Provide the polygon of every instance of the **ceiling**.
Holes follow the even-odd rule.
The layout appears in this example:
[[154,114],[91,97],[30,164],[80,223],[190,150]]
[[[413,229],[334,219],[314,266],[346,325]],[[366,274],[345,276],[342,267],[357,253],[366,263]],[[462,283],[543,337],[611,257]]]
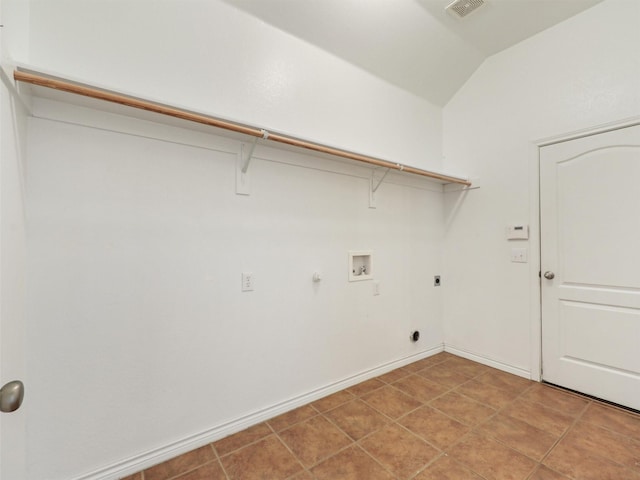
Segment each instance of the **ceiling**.
[[458,18],[444,9],[453,0],[223,0],[228,3],[276,27],[337,56],[393,84],[428,100],[436,105],[443,106],[486,58],[566,19],[598,3],[603,0],[486,0],[483,6],[463,18]]

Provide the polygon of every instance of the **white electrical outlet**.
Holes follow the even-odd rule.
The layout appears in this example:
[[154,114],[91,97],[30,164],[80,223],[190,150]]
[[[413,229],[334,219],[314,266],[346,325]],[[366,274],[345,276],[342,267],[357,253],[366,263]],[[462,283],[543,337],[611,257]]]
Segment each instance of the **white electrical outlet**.
[[242,291],[253,291],[254,289],[254,277],[253,273],[249,272],[243,272],[242,275]]
[[373,295],[376,296],[380,295],[380,282],[376,281],[373,284]]

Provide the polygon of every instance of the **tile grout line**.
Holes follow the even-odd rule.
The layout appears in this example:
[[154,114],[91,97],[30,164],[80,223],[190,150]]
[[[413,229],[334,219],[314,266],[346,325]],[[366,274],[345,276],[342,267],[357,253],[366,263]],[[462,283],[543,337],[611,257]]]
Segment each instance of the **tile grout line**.
[[[589,400],[585,406],[580,413],[576,416],[571,424],[565,430],[554,443],[539,462],[540,466],[543,466],[555,472],[556,470],[553,469],[544,464],[544,462],[553,451],[568,434],[577,423],[584,414],[591,404],[593,400]],[[562,475],[566,477],[565,473],[557,472]]]
[[[346,435],[353,443],[335,452],[327,457],[322,459],[309,468],[313,468],[324,461],[352,446],[356,445],[368,455],[379,463],[367,450],[363,448],[360,442],[371,436],[383,428],[391,424],[395,424],[404,429],[411,434],[415,436],[434,448],[442,454],[447,455],[444,451],[426,440],[407,429],[397,421],[424,406],[429,406],[428,403],[457,389],[461,385],[466,383],[489,372],[484,371],[471,377],[463,373],[469,379],[461,384],[456,385],[452,387],[448,385],[443,385],[421,376],[419,372],[441,365],[451,359],[447,359],[440,362],[426,366],[424,368],[412,371],[408,371],[407,375],[402,376],[394,381],[390,382],[382,380],[378,377],[373,377],[384,384],[371,390],[359,395],[349,392],[353,398],[341,403],[333,408],[323,412],[311,404],[308,405],[317,412],[316,415],[294,423],[280,430],[280,432],[287,430],[298,424],[303,423],[320,415]],[[354,440],[327,416],[324,414],[354,400],[359,400],[379,414],[385,417],[390,423],[381,428],[371,432],[357,440]],[[419,402],[421,405],[411,410],[406,412],[397,419],[388,416],[363,399],[363,397],[373,393],[378,390],[386,386],[390,386],[395,390]],[[416,375],[432,383],[450,388],[444,392],[426,402],[422,401],[393,385],[395,383],[412,375]],[[304,470],[308,470],[301,462],[280,436],[279,434],[268,421],[265,422],[268,426],[277,437],[302,465]],[[231,452],[228,452],[226,455],[230,454],[245,447],[256,443],[264,439],[265,436],[255,441],[245,445]],[[431,461],[420,470],[421,471],[428,467],[435,459]],[[465,425],[472,430],[481,423],[479,423],[474,426]],[[453,418],[445,414],[445,415],[460,424],[459,420]],[[475,399],[465,396],[467,398],[477,403],[480,403]],[[436,459],[443,455],[438,455]],[[456,392],[457,393],[464,396],[463,394]]]
[[[375,378],[386,384],[359,395],[351,393],[355,397],[337,405],[333,408],[321,413],[324,418],[348,437],[352,443],[337,451],[308,468],[310,469],[315,468],[319,464],[349,448],[356,447],[358,448],[382,468],[397,479],[399,478],[369,452],[363,446],[361,442],[372,436],[384,428],[391,425],[395,425],[405,430],[412,435],[421,440],[440,453],[421,468],[412,478],[416,476],[430,465],[437,459],[441,457],[444,452],[434,445],[407,429],[402,425],[398,423],[398,420],[426,405],[424,402],[392,385],[394,383],[415,374],[423,369],[407,373],[407,375],[399,378],[393,382],[387,382],[375,376]],[[348,403],[359,400],[389,421],[383,426],[370,432],[358,439],[354,439],[330,418],[326,414]],[[386,386],[390,386],[395,390],[419,402],[419,406],[405,413],[396,419],[389,417],[362,398]]]
[[[232,450],[231,450],[223,455],[219,455],[219,458],[222,463],[222,457],[226,457],[239,451],[245,448],[246,447],[254,445],[258,443],[268,437],[275,434],[277,435],[277,433],[272,430],[271,433],[269,433],[257,439],[250,442],[244,444]],[[241,433],[242,431],[241,432],[237,432],[237,433]],[[213,446],[213,442],[211,445]]]
[[[447,449],[440,449],[437,447],[445,456],[449,456],[447,450],[460,443],[465,437],[474,432],[477,427],[483,422],[496,415],[498,411],[492,407],[488,407],[496,411],[491,416],[484,420],[471,425],[464,422],[459,419],[454,417],[432,405],[432,402],[450,393],[454,393],[481,405],[483,405],[475,399],[469,397],[456,391],[458,387],[488,372],[483,372],[469,378],[466,374],[460,374],[468,378],[467,380],[459,384],[452,386],[443,384],[429,379],[419,374],[419,372],[427,370],[433,367],[428,367],[413,373],[431,382],[448,388],[448,390],[424,403],[424,405],[436,411],[436,412],[469,429],[467,433],[458,438],[455,442],[445,448]],[[470,471],[482,478],[485,478],[473,470],[469,468]],[[398,419],[403,418],[412,412],[409,412]]]
[[[280,443],[285,447],[298,463],[302,468],[302,471],[307,471],[307,467],[303,464],[302,460],[294,453],[286,442],[280,436],[276,431],[274,434]],[[288,477],[289,478],[290,478],[301,473],[297,472]],[[303,423],[310,419],[308,419],[301,422],[298,422],[292,426],[296,425],[300,423]],[[316,416],[312,417],[310,418],[315,418]]]
[[370,458],[377,464],[385,471],[391,475],[395,480],[400,480],[396,474],[395,474],[391,471],[384,465],[378,460],[370,454],[367,450],[357,443],[356,444],[357,448],[358,448],[366,455]]
[[[403,425],[398,422],[398,420],[424,406],[422,405],[395,420],[391,419],[391,423],[384,426],[377,430],[373,431],[359,439],[356,443],[360,448],[372,458],[376,460],[368,451],[364,446],[360,445],[360,442],[372,436],[376,433],[390,425],[394,425],[406,431],[417,438],[421,440],[434,449],[439,453],[425,465],[414,475],[410,478],[414,477],[420,473],[430,465],[435,462],[435,460],[440,458],[444,451],[421,437],[408,429]],[[378,460],[377,463],[381,463]]]
[[[527,454],[508,445],[500,439],[491,435],[486,435],[500,444],[526,457],[535,462],[535,465],[532,471],[525,478],[530,479],[543,464],[542,462],[563,436],[571,427],[568,427],[566,431],[558,437],[548,451],[544,454],[540,460],[533,458]],[[526,388],[505,405],[498,409],[495,414],[488,418],[484,421],[479,423],[474,427],[473,432],[484,436],[484,434],[477,430],[491,419],[496,417],[501,414],[506,415],[506,416],[515,420],[520,420],[502,412],[505,410],[516,401],[535,388],[534,387],[541,382],[535,382]],[[552,433],[525,422],[523,422],[547,434],[553,435]],[[538,402],[530,402],[535,403],[542,404]]]
[[214,445],[214,443],[210,443],[209,445],[210,445],[222,470],[222,471],[225,476],[226,480],[231,480],[229,475],[226,470],[222,462],[221,458]]
[[[450,387],[448,390],[424,403],[424,406],[434,409],[437,412],[469,429],[467,433],[458,438],[455,442],[445,448],[447,449],[441,449],[427,441],[428,444],[433,446],[442,453],[433,459],[411,478],[414,478],[424,471],[441,458],[446,457],[457,463],[460,463],[448,454],[447,450],[458,444],[469,435],[476,432],[480,425],[499,414],[500,410],[506,406],[504,406],[499,409],[489,406],[495,412],[485,419],[478,422],[473,425],[469,425],[443,412],[436,407],[431,405],[431,403],[441,397],[453,392],[476,403],[483,405],[477,400],[457,391],[459,387],[477,379],[490,372],[482,372],[470,377],[465,381],[454,386],[444,385],[419,375],[419,372],[426,370],[431,367],[427,367],[414,373],[431,382],[448,387]],[[485,476],[472,469],[467,464],[461,464],[469,471],[483,480],[488,480]],[[509,403],[529,389],[529,387],[515,397]],[[468,375],[460,373],[464,376]],[[408,412],[405,416],[410,414]],[[505,389],[499,389],[505,391]]]
[[[354,395],[354,398],[348,400],[325,412],[321,412],[316,408],[311,405],[314,410],[316,410],[317,414],[313,416],[292,424],[277,432],[269,425],[274,433],[287,449],[301,465],[306,472],[315,477],[311,472],[311,470],[327,460],[357,445],[357,441],[352,438],[348,433],[343,430],[330,418],[324,414],[330,411],[339,408],[344,405],[353,401],[360,400],[359,396]],[[293,452],[287,443],[279,434],[295,426],[306,422],[319,416],[343,433],[350,443],[339,449],[327,456],[320,459],[312,465],[308,467],[304,465],[298,455]],[[301,472],[297,472],[294,476],[299,474]]]
[[[545,456],[545,459],[550,454],[560,441],[566,437],[570,433],[573,428],[581,422],[589,424],[597,428],[601,428],[614,435],[634,441],[633,437],[626,436],[615,431],[607,429],[606,427],[590,423],[582,420],[582,418],[591,405],[597,405],[603,406],[607,404],[596,399],[594,399],[584,396],[576,395],[577,397],[587,399],[587,404],[580,413],[580,414],[576,416],[575,420],[567,430],[563,433],[562,437],[549,451]],[[624,469],[633,472],[637,472],[634,468],[602,455],[599,453],[592,452],[595,456],[608,461]],[[581,450],[583,448],[577,447]]]
[[423,441],[436,450],[441,454],[446,454],[445,450],[430,442],[400,423],[399,422],[398,420],[405,417],[403,416],[394,422],[397,426],[403,429],[412,435],[415,436]]
[[[469,428],[469,432],[457,439],[457,441],[448,446],[444,453],[449,456],[446,450],[449,450],[462,442],[466,438],[473,434],[483,436],[487,436],[512,451],[533,461],[535,464],[532,470],[527,476],[528,479],[539,467],[540,463],[536,460],[521,452],[512,448],[493,436],[482,433],[479,428],[493,418],[497,417],[505,409],[528,391],[534,387],[533,383],[515,396],[504,405],[498,408],[487,405],[494,410],[494,413],[482,420],[472,425],[463,424]],[[489,372],[484,372],[477,375],[471,379],[449,390],[474,402],[483,405],[477,400],[457,391],[459,387],[471,381],[484,375]],[[481,478],[486,479],[486,477],[464,463],[463,465],[469,470]],[[463,423],[458,420],[447,415],[450,419],[451,418],[459,423]],[[491,385],[505,392],[508,390]],[[435,407],[430,408],[435,408],[438,412],[442,412]],[[453,462],[457,460],[452,458]],[[443,411],[442,413],[446,415]]]
[[[488,436],[504,446],[516,451],[524,455],[537,463],[536,467],[527,477],[529,480],[542,467],[550,470],[564,477],[565,475],[551,468],[543,463],[560,442],[571,432],[574,427],[583,421],[582,418],[591,405],[606,405],[605,403],[574,392],[568,392],[562,389],[542,384],[542,382],[536,382],[528,388],[524,390],[508,404],[500,408],[494,415],[475,427],[474,431],[487,421],[497,416],[512,403],[519,399],[528,403],[540,405],[556,413],[568,415],[564,410],[547,405],[539,401],[525,398],[521,398],[538,385],[542,385],[568,397],[584,400],[587,400],[582,409],[577,415],[573,417],[571,422],[566,428],[557,438],[551,446],[545,453],[539,461],[525,453],[514,449],[498,438],[491,435]],[[631,438],[609,429],[603,426],[592,424],[598,427],[602,428],[613,434],[627,438]],[[612,462],[617,465],[628,470],[633,471],[633,469],[623,464],[616,462]],[[529,423],[529,425],[548,434],[552,433]],[[513,418],[509,414],[508,417]]]
[[[421,405],[405,413],[396,419],[394,419],[381,412],[361,398],[364,403],[391,420],[391,422],[427,444],[440,453],[429,461],[414,474],[409,478],[414,478],[424,471],[438,460],[443,457],[448,455],[445,450],[440,448],[413,432],[398,421],[423,407],[428,407],[440,412],[437,408],[429,405],[432,401],[456,390],[461,384],[456,385],[452,387],[435,382],[426,378],[418,373],[445,363],[446,361],[414,371],[407,375],[396,380],[388,385],[421,403]],[[411,376],[415,375],[437,385],[449,388],[441,394],[434,397],[427,402],[423,401],[393,385],[398,382]],[[474,427],[466,424],[442,412],[441,413],[445,416],[470,429],[468,433],[459,438],[460,440],[467,436],[471,432]],[[366,435],[357,441],[358,445],[362,441],[376,433],[379,429]],[[483,372],[468,378],[463,384],[485,374],[488,372]],[[375,460],[376,460],[365,448],[359,445],[362,450]],[[468,469],[484,480],[486,478],[473,470]],[[456,442],[448,447],[449,448],[460,442]],[[476,399],[470,399],[478,404]]]
[[[375,460],[360,444],[361,441],[371,436],[389,425],[391,423],[387,423],[383,426],[368,433],[357,440],[352,437],[338,425],[332,419],[325,414],[340,407],[348,403],[359,400],[377,413],[383,416],[393,424],[393,420],[389,417],[364,401],[361,397],[357,396],[355,398],[347,401],[326,412],[320,414],[332,425],[334,426],[352,442],[328,456],[320,460],[313,465],[309,467],[309,470],[316,467],[320,464],[346,450],[353,447],[357,447],[365,453]],[[372,390],[374,391],[365,393],[366,396],[376,390]],[[376,463],[380,464],[377,460]]]
[[[203,463],[196,466],[180,472],[176,475],[171,476],[171,477],[164,478],[161,480],[180,480],[180,477],[182,477],[188,474],[192,473],[200,468],[209,464],[213,463],[217,459],[213,459]],[[226,476],[226,471],[225,474]]]
[[[286,478],[291,480],[304,473],[316,478],[311,470],[331,458],[351,448],[357,448],[396,480],[401,479],[363,447],[362,443],[383,429],[392,426],[398,427],[433,448],[438,453],[415,473],[411,474],[406,480],[414,479],[442,458],[447,457],[484,480],[486,476],[481,475],[463,462],[459,462],[447,453],[471,435],[477,435],[489,438],[506,448],[533,461],[535,465],[525,478],[530,480],[541,467],[556,471],[543,463],[562,441],[580,424],[587,424],[603,430],[619,437],[636,440],[633,436],[627,435],[611,429],[607,426],[582,419],[592,405],[611,407],[605,403],[531,380],[531,384],[521,390],[501,406],[497,407],[464,394],[457,389],[473,382],[484,385],[493,402],[492,389],[510,395],[514,394],[516,387],[511,388],[506,378],[501,380],[500,385],[479,379],[493,372],[494,368],[460,357],[448,355],[443,359],[414,370],[404,366],[360,383],[376,380],[380,382],[375,387],[360,394],[351,391],[356,385],[327,396],[325,398],[340,392],[347,392],[351,397],[324,411],[312,404],[319,402],[322,398],[307,404],[313,413],[311,416],[296,421],[277,431],[269,422],[279,416],[262,422],[267,426],[269,433],[226,453],[225,457],[245,448],[256,444],[273,435],[295,459],[303,469]],[[527,454],[518,450],[491,434],[481,431],[482,427],[500,415],[522,422],[547,434],[555,436],[557,435],[504,412],[518,401],[540,406],[553,412],[574,418],[556,439],[539,461]],[[280,434],[285,431],[316,418],[320,416],[348,438],[350,443],[307,467],[291,449]],[[423,407],[431,409],[438,414],[465,427],[468,430],[451,444],[442,449],[400,423],[400,421]],[[356,440],[340,427],[328,414],[333,411],[357,400],[384,418],[386,423]],[[490,408],[494,413],[472,424],[464,422],[437,408],[432,402],[452,393],[459,395],[465,399]],[[384,413],[363,398],[389,386],[395,393],[399,393],[417,402],[418,406],[402,413],[398,418],[393,418]],[[567,396],[586,400],[586,404],[575,417],[554,403],[555,407],[549,406],[541,401],[526,397],[535,387],[540,385]],[[480,366],[475,375],[469,377],[469,367],[464,373],[456,372],[467,379],[453,386],[433,380],[423,375],[426,371],[443,366],[448,363],[452,371],[470,364]],[[404,390],[397,384],[414,376],[422,379],[447,390],[425,401]],[[215,458],[171,477],[166,480],[175,480],[215,461],[219,464],[226,479],[232,480],[223,464],[221,456],[212,442],[210,446],[213,450]],[[397,370],[402,371],[402,375],[394,379],[392,374],[387,380],[380,379]],[[612,462],[628,471],[635,472],[632,467],[616,462]],[[140,472],[140,480],[146,480],[146,469]],[[611,410],[630,413],[623,410],[612,408]],[[414,362],[420,363],[434,356]]]

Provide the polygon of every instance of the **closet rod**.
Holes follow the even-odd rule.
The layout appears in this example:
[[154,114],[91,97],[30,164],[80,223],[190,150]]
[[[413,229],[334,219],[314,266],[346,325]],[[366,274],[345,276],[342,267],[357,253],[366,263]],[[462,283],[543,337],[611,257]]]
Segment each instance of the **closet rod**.
[[[210,126],[256,137],[265,137],[265,130],[227,121],[211,116],[199,114],[122,94],[78,84],[47,76],[16,70],[13,78],[18,82],[22,82],[123,105]],[[289,136],[268,132],[267,140],[285,144],[360,162],[439,180],[443,182],[471,186],[471,182],[464,179],[387,161],[348,151],[339,149]]]

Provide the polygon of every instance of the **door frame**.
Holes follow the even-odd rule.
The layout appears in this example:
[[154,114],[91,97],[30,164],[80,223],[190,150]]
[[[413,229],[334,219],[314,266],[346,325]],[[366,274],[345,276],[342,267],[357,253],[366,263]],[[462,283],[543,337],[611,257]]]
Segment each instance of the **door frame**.
[[540,176],[540,148],[547,146],[633,126],[640,125],[640,116],[634,116],[628,118],[536,140],[530,141],[529,172],[530,224],[530,284],[530,328],[531,348],[530,352],[531,380],[542,381],[542,287],[540,274],[541,270],[541,250],[542,242],[541,233],[540,192],[541,181]]
[[[3,235],[0,239],[0,320],[0,355],[3,361],[0,371],[0,385],[13,380],[20,380],[28,384],[26,373],[25,343],[26,339],[26,228],[25,205],[26,145],[27,125],[29,113],[24,104],[19,101],[2,71],[0,86],[0,149],[2,156],[0,163],[0,231]],[[23,478],[26,467],[26,408],[24,403],[17,412],[0,414],[2,427],[0,434],[0,478]]]

